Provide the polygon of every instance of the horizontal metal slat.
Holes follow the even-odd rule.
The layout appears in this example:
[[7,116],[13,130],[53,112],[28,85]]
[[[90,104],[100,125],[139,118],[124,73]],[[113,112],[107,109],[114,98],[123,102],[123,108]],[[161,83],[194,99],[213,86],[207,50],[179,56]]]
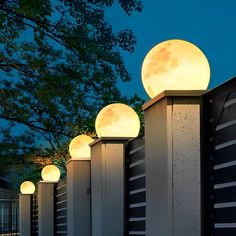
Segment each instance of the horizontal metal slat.
[[145,163],[143,163],[137,166],[135,166],[131,168],[130,169],[129,171],[130,177],[135,176],[142,174],[146,173],[145,172]]
[[64,215],[60,216],[56,216],[56,219],[66,218],[67,216],[68,215]]
[[236,186],[236,181],[232,181],[234,182],[226,182],[218,184],[216,184],[214,185],[214,189],[223,189]]
[[129,158],[129,163],[132,164],[138,161],[146,159],[145,158],[145,151],[144,149],[140,149],[140,150],[132,154],[130,154],[128,158]]
[[146,177],[146,176],[145,172],[144,174],[142,174],[130,177],[129,180],[130,181],[131,181],[141,178]]
[[235,166],[236,164],[236,160],[233,161],[224,163],[217,165],[214,166],[214,170],[217,170],[230,167],[233,166]]
[[139,165],[145,162],[145,160],[144,159],[137,161],[132,163],[132,164],[129,165],[129,168],[131,168],[135,166]]
[[[67,201],[67,199],[63,199],[60,201],[56,201],[56,205],[63,204],[61,203],[66,203]],[[57,198],[57,200],[58,200],[58,199]]]
[[129,207],[130,208],[142,207],[146,206],[146,202],[140,202],[138,203],[130,204]]
[[66,198],[67,191],[65,191],[59,194],[54,195],[57,197],[55,198],[58,198],[65,195]]
[[218,131],[229,127],[235,124],[236,124],[236,119],[229,121],[216,126],[216,131]]
[[133,150],[131,147],[128,154],[131,156],[133,154],[139,152],[139,151],[144,149],[145,147],[145,146],[143,143],[142,145],[134,147],[133,146]]
[[60,226],[56,226],[56,231],[65,232],[67,232],[67,225],[58,225]]
[[131,195],[139,193],[146,192],[146,188],[139,188],[141,189],[136,189],[129,192],[129,195]]
[[215,223],[214,226],[214,228],[235,228],[236,230],[236,223]]
[[59,215],[61,214],[59,213],[64,214],[67,210],[66,206],[65,208],[60,208],[56,209],[56,210],[57,213],[55,214]]
[[61,202],[60,202],[56,204],[56,208],[57,210],[62,209],[68,208],[67,207],[67,201],[63,201]]
[[62,227],[67,226],[67,223],[66,222],[60,223],[57,222],[56,225],[56,227]]
[[63,187],[57,190],[55,195],[58,196],[59,195],[67,192],[66,186]]
[[236,202],[228,202],[224,203],[218,203],[214,204],[214,208],[218,208],[216,209],[220,208],[235,207],[236,207]]
[[133,222],[142,221],[146,221],[146,217],[132,217],[128,219],[130,220],[128,221]]
[[130,191],[138,189],[145,188],[145,181],[146,179],[144,175],[143,177],[136,179],[133,180],[129,182],[129,189]]
[[229,141],[216,145],[215,148],[216,152],[218,150],[224,149],[228,147],[236,145],[236,139],[234,139]]
[[214,234],[212,235],[217,236],[235,236],[236,234],[236,229],[234,228],[215,228],[214,230]]
[[67,224],[67,216],[65,216],[61,218],[56,218],[56,225],[63,224]]
[[62,194],[58,196],[55,197],[55,201],[57,202],[66,201],[67,199],[67,193],[63,193],[65,194]]
[[133,235],[146,236],[146,232],[144,231],[131,231],[127,233],[129,234],[127,235]]

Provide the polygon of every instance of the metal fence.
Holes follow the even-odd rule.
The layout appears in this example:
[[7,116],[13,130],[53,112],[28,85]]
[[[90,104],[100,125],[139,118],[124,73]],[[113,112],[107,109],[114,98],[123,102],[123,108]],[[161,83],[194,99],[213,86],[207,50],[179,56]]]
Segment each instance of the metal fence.
[[202,112],[203,116],[202,123],[202,181],[202,189],[203,197],[202,201],[203,209],[203,219],[202,217],[203,231],[205,236],[213,235],[216,236],[236,236],[236,77],[233,80],[229,81],[213,90],[203,96],[203,101]]
[[[236,236],[236,77],[232,80],[227,82],[202,96],[201,113],[201,145],[202,197],[201,201],[202,207],[202,235],[207,236]],[[127,145],[126,166],[126,235],[133,235],[146,236],[146,191],[145,152],[144,137],[131,140]],[[55,235],[62,236],[67,236],[67,182],[64,178],[55,185]],[[8,203],[8,197],[0,201],[0,233],[14,232],[18,232],[18,224],[17,199],[11,198]],[[37,194],[34,194],[33,199],[32,235],[38,235],[38,215]],[[5,216],[4,220],[1,216]]]
[[127,235],[137,235],[146,236],[146,199],[145,176],[145,157],[144,142],[144,138],[137,138],[129,142],[127,154],[127,166],[126,170],[127,180],[126,186],[127,186],[127,228]]
[[[55,226],[55,235],[60,236],[66,236],[67,234],[67,199],[66,182],[66,178],[65,178],[56,183],[55,188],[55,219],[54,224],[55,222],[54,228]],[[37,236],[38,234],[38,193],[36,192],[32,197],[32,216],[31,221],[32,219],[31,228],[31,235],[33,236]]]
[[31,228],[31,235],[34,236],[38,236],[38,199],[37,192],[32,195],[32,216],[31,221],[32,219]]
[[19,235],[18,218],[19,220],[19,200],[17,194],[11,191],[1,188],[0,189],[0,234],[1,236],[8,235],[10,236]]
[[67,197],[66,178],[65,178],[61,180],[56,184],[55,195],[55,235],[60,236],[66,236],[67,234]]

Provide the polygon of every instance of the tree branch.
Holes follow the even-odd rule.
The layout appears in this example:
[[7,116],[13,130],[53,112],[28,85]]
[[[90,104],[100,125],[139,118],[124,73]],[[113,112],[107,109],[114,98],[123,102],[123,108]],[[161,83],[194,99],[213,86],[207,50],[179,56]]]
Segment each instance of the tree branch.
[[[59,35],[55,35],[55,33],[49,31],[48,27],[53,27],[54,29],[56,28],[64,34],[68,36],[69,37],[71,37],[72,36],[68,33],[57,27],[59,26],[55,25],[52,25],[46,22],[42,22],[38,20],[31,18],[22,14],[16,12],[8,8],[5,8],[5,10],[8,14],[9,13],[16,15],[16,18],[8,15],[7,17],[11,19],[19,22],[36,30],[37,30],[37,27],[31,24],[27,23],[22,20],[19,19],[21,18],[26,19],[34,23],[38,26],[45,30],[44,34],[48,37],[60,44],[71,49],[72,50],[76,49],[76,47],[72,45],[72,46],[67,43],[65,43],[58,39],[60,36]],[[43,26],[45,25],[49,26],[47,27]],[[50,35],[51,34],[53,35]]]
[[71,138],[73,138],[72,136],[66,133],[55,130],[49,128],[37,126],[29,122],[25,121],[22,120],[17,118],[4,116],[5,115],[0,115],[0,119],[8,120],[9,121],[13,121],[24,125],[33,129],[41,130],[47,132],[51,133],[55,133],[61,135]]
[[41,65],[33,64],[15,63],[6,64],[0,63],[0,68],[3,67],[3,68],[7,67],[7,68],[9,67],[17,69],[16,67],[20,67],[35,68],[45,68],[56,71],[62,73],[67,74],[63,71],[52,67],[46,65],[42,65],[41,67]]
[[50,136],[50,133],[48,138],[44,133],[37,129],[32,128],[32,131],[33,129],[36,133],[37,132],[45,138],[49,143],[53,149],[54,150],[56,151],[57,150],[53,143]]
[[[57,23],[53,26],[55,28],[53,29],[58,29],[58,26],[61,22],[66,12],[66,10],[62,12],[61,11],[61,16]],[[64,33],[63,30],[62,32]]]
[[38,79],[42,78],[41,77],[34,74],[28,71],[26,71],[20,68],[20,67],[13,66],[10,68],[14,68],[14,69],[19,71],[26,75],[26,76],[31,77]]

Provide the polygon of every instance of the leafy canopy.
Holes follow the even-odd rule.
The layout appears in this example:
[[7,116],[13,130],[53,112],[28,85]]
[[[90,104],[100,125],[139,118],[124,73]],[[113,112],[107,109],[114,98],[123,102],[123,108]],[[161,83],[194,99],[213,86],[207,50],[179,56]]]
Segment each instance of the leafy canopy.
[[[36,0],[32,1],[24,0],[0,0],[0,67],[1,73],[0,82],[0,158],[26,162],[29,155],[42,156],[63,149],[65,144],[72,138],[81,133],[94,133],[94,120],[98,111],[104,106],[113,102],[122,102],[127,103],[138,109],[143,101],[136,94],[131,99],[122,95],[117,86],[117,80],[128,81],[132,78],[125,66],[121,53],[122,50],[132,53],[136,42],[136,37],[130,29],[125,29],[119,32],[113,32],[111,24],[106,21],[104,10],[114,4],[115,0]],[[138,0],[119,0],[119,4],[128,15],[136,11],[140,12],[143,4]]]

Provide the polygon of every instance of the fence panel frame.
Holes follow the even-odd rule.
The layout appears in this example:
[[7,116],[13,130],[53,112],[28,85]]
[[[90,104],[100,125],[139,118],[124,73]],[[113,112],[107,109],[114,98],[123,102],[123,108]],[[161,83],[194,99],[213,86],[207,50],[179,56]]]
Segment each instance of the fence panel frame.
[[[130,195],[129,193],[131,189],[130,188],[130,177],[133,177],[130,169],[131,169],[130,165],[132,165],[131,160],[131,155],[141,151],[143,156],[139,157],[141,159],[137,161],[144,161],[140,164],[144,163],[144,175],[145,175],[145,137],[139,137],[129,141],[129,142],[126,149],[126,154],[125,171],[126,175],[125,177],[126,181],[125,194],[125,203],[126,207],[125,212],[125,235],[130,235],[129,233],[131,232],[129,219],[131,215],[131,211],[129,205]],[[139,221],[133,221],[135,222],[139,222],[136,224],[134,224],[135,229],[138,231],[143,232],[143,231],[137,229],[139,229],[143,227],[143,225],[142,225],[138,223],[144,220],[144,234],[140,234],[138,235],[145,236],[146,234],[146,219]],[[138,217],[136,218],[141,218],[146,217],[146,206],[142,206],[144,207],[144,215],[141,216],[143,217]],[[145,176],[140,177],[145,179],[147,177]],[[146,182],[144,182],[144,189],[146,185]],[[146,190],[144,193],[146,197]],[[142,213],[143,215],[143,211],[139,213],[141,214]],[[139,188],[138,188],[134,190],[139,190]],[[146,198],[145,201],[146,203]],[[134,231],[136,230],[131,230]]]
[[[55,235],[66,236],[67,234],[67,194],[67,180],[65,176],[64,178],[58,181],[55,185],[54,198],[55,196],[54,205],[55,203],[54,211],[55,209],[54,220],[54,229]],[[61,215],[58,215],[58,210],[65,210],[65,214]],[[66,228],[61,231],[57,230],[59,229],[57,228],[62,226],[66,226],[64,227]],[[66,206],[61,208],[58,205],[58,203],[62,203],[61,205]],[[61,218],[65,218],[65,222],[63,219],[63,222],[59,222]],[[61,198],[62,194],[63,196],[62,200],[58,201],[60,197]],[[63,191],[62,192],[62,193],[59,192]]]
[[202,201],[201,209],[202,235],[205,236],[214,235],[215,218],[214,203],[215,194],[214,191],[214,149],[216,145],[214,139],[215,133],[214,129],[216,128],[217,122],[223,109],[225,103],[229,95],[234,91],[236,91],[236,76],[234,78],[228,81],[203,95],[201,99],[201,203]]
[[[0,228],[0,234],[10,233],[10,235],[18,235],[19,231],[19,196],[14,192],[10,190],[0,187],[0,199],[1,209],[5,210],[4,212],[8,211],[6,216],[8,219],[7,218],[7,223],[8,223],[6,228]],[[0,218],[5,220],[5,217],[3,216]],[[1,207],[4,206],[3,208]]]

